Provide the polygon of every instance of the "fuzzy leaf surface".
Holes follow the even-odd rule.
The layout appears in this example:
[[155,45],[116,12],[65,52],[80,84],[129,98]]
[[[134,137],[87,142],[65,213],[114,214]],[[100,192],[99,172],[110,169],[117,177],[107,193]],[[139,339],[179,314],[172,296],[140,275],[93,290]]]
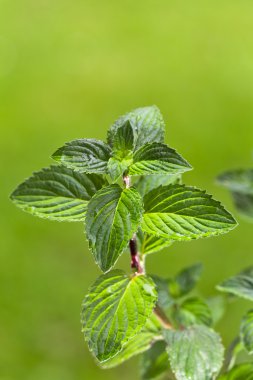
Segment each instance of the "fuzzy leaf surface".
[[253,354],[253,310],[249,310],[243,318],[241,322],[240,331],[240,336],[244,346],[248,352],[249,354]]
[[18,186],[15,191],[11,194],[11,200],[19,207],[25,211],[42,218],[60,221],[84,221],[88,203],[94,194],[108,183],[103,178],[95,174],[82,174],[60,165],[52,165],[35,173]]
[[144,200],[144,206],[145,212],[143,217],[142,228],[146,233],[169,239],[178,240],[189,240],[217,235],[228,232],[236,226],[236,222],[230,213],[217,201],[203,191],[195,188],[182,185],[170,185],[168,186],[161,186],[145,195]]
[[219,335],[211,329],[202,325],[195,325],[181,331],[174,331],[168,330],[164,331],[164,337],[167,343],[167,350],[169,357],[171,367],[177,379],[178,380],[212,380],[218,373],[222,365],[224,349],[221,343]]
[[135,188],[123,189],[118,184],[114,184],[103,188],[95,194],[89,203],[86,218],[86,231],[90,247],[96,262],[104,272],[109,270],[114,264],[127,246],[129,241],[138,228],[141,220],[143,210],[141,197]]
[[130,278],[122,270],[114,270],[99,277],[91,287],[83,302],[82,309],[82,322],[85,338],[88,342],[89,348],[100,362],[108,360],[120,352],[124,344],[131,339],[142,330],[151,314],[157,297],[155,286],[151,278],[144,275],[140,275]]
[[111,149],[107,144],[102,141],[94,139],[77,139],[67,143],[62,147],[57,150],[52,156],[53,159],[62,164],[79,172],[86,173],[92,173],[107,174],[107,163],[110,157],[111,153]]
[[165,144],[154,142],[152,143],[148,143],[143,146],[136,151],[133,156],[133,163],[129,169],[129,175],[133,176],[135,175],[166,174],[164,175],[173,174],[179,174],[192,169],[189,163],[173,149],[169,147]]
[[157,106],[148,106],[146,107],[138,108],[120,117],[111,127],[108,132],[108,143],[112,146],[117,129],[123,125],[126,121],[130,122],[136,136],[135,144],[137,148],[143,145],[148,142],[163,142],[165,133],[165,124],[161,113]]

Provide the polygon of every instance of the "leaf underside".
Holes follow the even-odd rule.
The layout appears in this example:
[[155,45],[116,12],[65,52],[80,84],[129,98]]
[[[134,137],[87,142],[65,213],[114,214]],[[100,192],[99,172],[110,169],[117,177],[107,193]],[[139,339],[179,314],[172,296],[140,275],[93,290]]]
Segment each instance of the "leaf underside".
[[108,360],[120,352],[124,344],[142,330],[152,312],[157,297],[154,283],[151,278],[141,275],[130,278],[121,270],[114,270],[104,275],[100,276],[94,284],[89,290],[89,292],[85,298],[82,307],[82,322],[84,334],[90,349],[100,362]]
[[21,184],[17,188],[11,195],[11,200],[20,208],[36,216],[53,220],[62,221],[84,221],[86,212],[87,205],[93,195],[107,183],[102,177],[94,174],[81,174],[73,171],[73,170],[60,165],[53,165],[35,173]]
[[138,192],[134,188],[122,189],[117,183],[103,188],[95,194],[89,203],[86,218],[86,231],[90,247],[96,262],[103,271],[108,271],[116,262],[120,255],[127,246],[129,241],[138,228],[141,220],[143,210],[142,207],[142,200]]
[[178,380],[212,380],[219,371],[222,365],[224,348],[221,343],[219,335],[208,327],[201,325],[195,325],[181,331],[172,331],[168,330],[164,332],[164,336],[167,343],[167,349],[172,370]]
[[161,186],[145,195],[144,200],[144,206],[145,212],[143,217],[142,228],[146,233],[161,237],[168,238],[175,240],[188,240],[217,235],[228,232],[236,226],[234,218],[225,209],[221,204],[203,191],[195,188],[182,185],[171,185],[167,186]]

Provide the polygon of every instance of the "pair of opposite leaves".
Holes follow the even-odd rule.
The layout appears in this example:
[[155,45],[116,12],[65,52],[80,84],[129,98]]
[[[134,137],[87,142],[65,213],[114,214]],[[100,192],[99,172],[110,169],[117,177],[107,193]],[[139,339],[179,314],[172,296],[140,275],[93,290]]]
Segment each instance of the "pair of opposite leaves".
[[[173,149],[164,144],[164,123],[159,109],[155,106],[138,109],[120,118],[108,131],[108,144],[95,139],[81,139],[72,141],[56,151],[52,157],[63,165],[49,167],[36,173],[17,188],[12,195],[12,200],[20,207],[39,216],[59,220],[79,221],[85,219],[87,236],[95,259],[101,269],[105,272],[112,268],[135,232],[141,228],[140,233],[151,236],[164,246],[166,240],[168,246],[172,241],[194,239],[226,232],[235,226],[235,220],[222,206],[203,191],[182,185],[173,184],[156,188],[156,178],[164,176],[163,185],[170,184],[181,173],[190,170],[191,166]],[[126,172],[130,176],[144,175],[136,184],[136,188],[123,188],[116,183],[109,184],[108,179],[114,182]],[[144,201],[138,191],[146,180],[149,184],[149,191],[144,197]],[[153,181],[150,187],[150,175]]]

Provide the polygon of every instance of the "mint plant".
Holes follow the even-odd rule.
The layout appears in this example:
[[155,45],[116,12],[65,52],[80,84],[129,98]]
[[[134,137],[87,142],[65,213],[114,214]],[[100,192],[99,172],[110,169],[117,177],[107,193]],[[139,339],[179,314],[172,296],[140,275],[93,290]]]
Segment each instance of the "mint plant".
[[[189,380],[209,380],[217,378],[222,366],[224,350],[219,336],[212,327],[220,312],[218,299],[206,300],[191,294],[201,274],[202,267],[198,264],[183,270],[173,278],[164,278],[146,273],[145,262],[148,255],[153,254],[177,241],[185,241],[219,235],[231,231],[237,224],[232,216],[223,206],[204,191],[182,183],[182,174],[192,169],[190,165],[181,155],[164,143],[165,125],[159,109],[153,106],[137,109],[121,117],[109,128],[107,142],[94,139],[83,139],[73,140],[57,150],[52,157],[58,163],[35,173],[21,184],[11,195],[11,199],[18,207],[34,215],[52,220],[84,223],[90,249],[95,261],[103,273],[90,288],[83,301],[81,314],[82,330],[90,350],[102,368],[111,368],[138,354],[143,354],[141,361],[141,379],[152,379],[167,372],[170,379]],[[130,250],[131,274],[114,268],[119,256]]]

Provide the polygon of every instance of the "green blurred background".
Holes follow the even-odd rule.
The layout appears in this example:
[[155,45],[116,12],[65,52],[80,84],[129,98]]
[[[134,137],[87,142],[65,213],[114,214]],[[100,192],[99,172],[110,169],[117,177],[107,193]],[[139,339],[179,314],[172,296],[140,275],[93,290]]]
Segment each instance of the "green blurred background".
[[[157,104],[165,117],[167,128],[167,142],[189,160],[196,169],[185,176],[185,182],[206,189],[223,202],[229,210],[234,211],[229,195],[214,183],[215,176],[224,169],[252,165],[251,156],[253,144],[253,2],[249,0],[177,0],[102,1],[74,0],[0,0],[0,112],[1,192],[0,335],[0,380],[26,380],[137,379],[138,361],[134,360],[117,369],[104,371],[96,367],[81,334],[79,318],[81,301],[89,286],[99,273],[87,248],[82,224],[43,221],[22,212],[9,202],[8,196],[15,186],[34,171],[50,164],[51,153],[66,141],[80,137],[93,137],[104,139],[108,127],[119,115],[136,107]],[[240,219],[240,226],[228,235],[189,243],[176,243],[168,250],[148,258],[148,270],[166,276],[173,274],[181,267],[200,261],[204,263],[205,270],[200,289],[203,294],[210,295],[219,281],[253,262],[252,249],[252,226]],[[218,327],[226,344],[237,331],[241,314],[247,303],[241,302],[230,306],[227,315]],[[128,270],[129,260],[126,254],[117,265]]]

